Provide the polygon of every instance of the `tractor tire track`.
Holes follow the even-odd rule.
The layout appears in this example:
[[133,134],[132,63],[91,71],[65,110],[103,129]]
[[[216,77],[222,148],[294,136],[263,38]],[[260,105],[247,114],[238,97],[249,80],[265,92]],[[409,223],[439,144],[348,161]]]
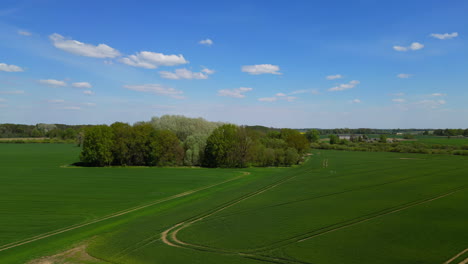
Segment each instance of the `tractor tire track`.
[[262,247],[255,249],[250,250],[247,252],[254,253],[259,253],[276,249],[287,246],[294,243],[300,243],[319,236],[343,229],[379,218],[385,216],[405,210],[419,205],[427,203],[446,197],[463,190],[468,187],[464,185],[441,194],[402,205],[396,207],[390,208],[385,209],[380,211],[376,215],[375,213],[367,215],[368,217],[362,219],[362,217],[355,218],[355,220],[341,222],[312,231],[292,237],[291,238],[276,242],[267,246]]
[[[467,252],[468,252],[468,248],[466,248],[466,249],[457,254],[450,259],[443,263],[444,264],[448,264],[452,262]],[[463,261],[458,264],[463,264],[468,263],[468,258]]]
[[4,251],[47,238],[53,236],[67,232],[83,227],[110,219],[118,217],[124,215],[147,208],[161,203],[179,198],[186,196],[229,182],[239,179],[251,173],[247,172],[245,172],[241,175],[233,178],[222,182],[210,185],[187,191],[168,197],[151,202],[147,204],[134,207],[113,213],[109,215],[98,218],[89,222],[74,225],[52,231],[48,232],[25,239],[7,244],[0,246],[0,252]]

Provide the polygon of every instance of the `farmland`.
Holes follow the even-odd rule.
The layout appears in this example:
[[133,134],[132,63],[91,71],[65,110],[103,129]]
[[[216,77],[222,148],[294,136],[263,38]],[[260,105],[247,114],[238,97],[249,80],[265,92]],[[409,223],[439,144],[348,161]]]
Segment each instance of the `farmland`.
[[[468,190],[468,158],[459,156],[315,150],[304,164],[290,168],[262,168],[228,169],[120,167],[104,168],[76,168],[68,165],[77,161],[79,148],[65,144],[0,144],[1,185],[0,222],[0,263],[23,263],[41,256],[55,254],[83,244],[93,260],[74,259],[72,263],[390,263],[444,263],[467,248]],[[468,258],[465,252],[449,263],[459,263]]]

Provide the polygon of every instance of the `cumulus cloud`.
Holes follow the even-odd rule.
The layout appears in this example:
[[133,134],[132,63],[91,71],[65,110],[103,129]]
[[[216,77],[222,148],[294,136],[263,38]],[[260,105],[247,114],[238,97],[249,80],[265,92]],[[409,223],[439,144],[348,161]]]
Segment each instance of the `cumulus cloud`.
[[442,34],[434,33],[430,34],[430,36],[441,40],[450,39],[457,37],[458,37],[458,32],[454,32],[452,33],[446,33]]
[[10,91],[0,91],[0,94],[7,94],[11,95],[16,94],[24,94],[26,93],[22,90],[12,90]]
[[119,51],[105,44],[99,44],[96,46],[89,44],[84,43],[74,40],[66,38],[59,34],[55,33],[49,36],[49,37],[55,47],[76,55],[91,57],[98,58],[113,58],[117,57],[121,55]]
[[120,62],[132,66],[136,67],[140,67],[150,69],[154,69],[160,66],[174,66],[183,64],[187,64],[188,62],[181,54],[177,55],[166,55],[162,53],[158,53],[146,51],[142,51],[133,55],[120,59]]
[[305,90],[297,90],[290,93],[292,95],[298,94],[302,94],[310,92],[312,92],[315,90],[307,90],[303,89]]
[[330,91],[341,91],[351,89],[355,87],[356,85],[360,83],[358,80],[353,80],[345,84],[341,84],[337,86],[333,87],[327,90]]
[[262,97],[264,98],[260,98],[257,100],[264,102],[272,102],[277,101],[278,98],[276,97]]
[[96,94],[92,91],[90,90],[87,90],[83,91],[83,94],[88,95],[92,95]]
[[252,75],[269,74],[281,75],[282,73],[279,72],[280,69],[279,66],[270,64],[262,64],[258,65],[248,65],[242,66],[242,72],[244,72],[248,73]]
[[396,76],[399,78],[406,79],[412,77],[412,74],[401,73]]
[[409,46],[393,46],[393,48],[394,50],[399,51],[419,50],[425,47],[424,46],[424,45],[420,43],[416,42],[414,42]]
[[207,67],[203,67],[202,72],[211,75],[209,74],[213,74],[216,72],[214,70],[206,68]]
[[169,79],[177,80],[182,79],[207,79],[209,74],[213,73],[214,71],[206,69],[203,70],[209,70],[207,71],[211,73],[199,72],[193,72],[184,68],[180,69],[176,69],[175,72],[164,71],[160,71],[159,73],[162,78]]
[[363,102],[359,99],[354,99],[350,102],[355,103],[360,103]]
[[392,101],[398,103],[402,103],[406,102],[406,100],[401,98],[395,98],[397,99],[392,99]]
[[131,90],[141,92],[150,93],[167,96],[177,99],[182,99],[184,98],[183,93],[182,91],[169,87],[159,84],[145,84],[141,85],[124,85],[123,88]]
[[434,93],[430,95],[436,97],[441,97],[446,96],[446,94],[440,93]]
[[[260,101],[267,102],[274,102],[278,100],[284,100],[290,102],[292,102],[299,98],[297,97],[288,95],[284,93],[278,93],[273,97],[265,97],[257,99]],[[289,94],[296,94],[293,92]]]
[[211,46],[213,43],[213,41],[211,39],[207,39],[199,41],[199,45],[200,44],[207,46]]
[[72,83],[72,86],[76,88],[79,88],[88,89],[92,88],[92,85],[88,82],[74,82],[76,83]]
[[326,76],[327,81],[328,80],[332,80],[339,79],[343,78],[343,76],[339,74],[335,74],[337,75],[332,75]]
[[52,79],[47,79],[45,80],[39,80],[39,83],[52,87],[63,87],[67,85],[66,82],[58,80]]
[[25,71],[20,67],[15,65],[9,65],[4,63],[0,63],[0,71],[11,72],[21,72]]
[[24,30],[19,30],[16,32],[20,35],[25,36],[30,36],[33,34],[29,32]]
[[251,88],[245,87],[241,87],[239,88],[231,89],[227,89],[219,90],[218,92],[218,96],[224,96],[236,98],[243,98],[245,97],[245,93],[254,90]]

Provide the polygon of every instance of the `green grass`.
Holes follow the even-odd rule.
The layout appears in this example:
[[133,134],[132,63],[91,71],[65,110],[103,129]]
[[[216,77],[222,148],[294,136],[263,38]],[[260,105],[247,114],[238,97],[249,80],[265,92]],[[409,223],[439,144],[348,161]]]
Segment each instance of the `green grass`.
[[[238,170],[170,168],[67,168],[61,167],[77,161],[79,149],[73,145],[61,144],[0,144],[0,166],[1,170],[0,179],[0,245],[3,245],[76,224],[84,223],[115,212],[143,204],[186,191],[226,180],[241,174]],[[38,242],[31,246],[21,247],[17,249],[0,252],[0,263],[7,263],[2,257],[17,263],[31,255],[41,255],[42,249],[49,250],[46,242]],[[65,237],[64,243],[71,243],[77,240],[73,238],[67,239],[65,235],[59,235]],[[113,226],[111,220],[104,223]],[[98,228],[99,225],[94,225],[90,228]],[[15,250],[14,254],[8,253]],[[79,239],[83,238],[78,234]]]
[[[468,247],[466,240],[468,212],[468,158],[459,156],[333,151],[316,150],[305,164],[292,168],[251,168],[242,170],[220,169],[154,168],[60,168],[75,161],[79,150],[71,145],[0,144],[1,185],[0,222],[0,245],[19,240],[76,223],[84,223],[111,213],[189,190],[222,182],[240,175],[242,171],[249,171],[249,175],[127,214],[28,244],[0,252],[0,263],[22,263],[28,259],[57,252],[82,241],[88,241],[88,252],[104,263],[249,263],[402,263],[443,263]],[[167,238],[175,247],[165,244],[160,234],[169,230]],[[463,255],[457,263],[468,256]]]

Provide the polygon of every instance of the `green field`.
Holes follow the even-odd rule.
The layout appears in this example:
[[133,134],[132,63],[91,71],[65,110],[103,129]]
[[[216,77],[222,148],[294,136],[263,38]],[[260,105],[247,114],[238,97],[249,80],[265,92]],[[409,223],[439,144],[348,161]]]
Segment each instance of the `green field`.
[[[292,168],[205,169],[193,168],[78,168],[63,166],[77,161],[79,149],[73,145],[59,144],[0,144],[0,213],[0,263],[23,263],[41,256],[55,254],[80,245],[86,245],[90,258],[71,257],[68,263],[320,263],[326,264],[351,263],[444,263],[468,247],[468,161],[466,157],[441,155],[332,151],[315,151],[303,165]],[[460,263],[468,258],[466,252],[449,263]]]
[[454,145],[458,146],[467,145],[468,147],[468,138],[458,137],[450,137],[452,138],[437,136],[416,136],[414,141],[405,141],[405,143],[418,142],[431,145]]

